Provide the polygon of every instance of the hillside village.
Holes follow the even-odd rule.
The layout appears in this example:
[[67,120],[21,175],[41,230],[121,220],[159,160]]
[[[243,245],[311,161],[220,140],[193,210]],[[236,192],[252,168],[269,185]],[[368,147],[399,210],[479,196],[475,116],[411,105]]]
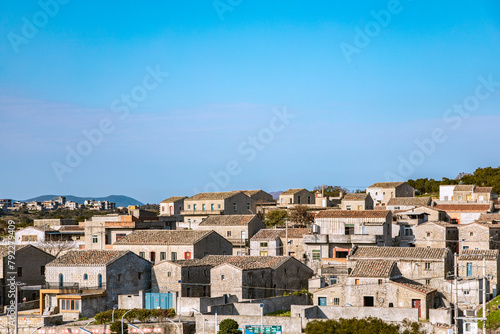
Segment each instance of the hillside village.
[[[78,224],[75,219],[35,219],[33,225],[15,231],[15,260],[10,256],[8,239],[0,247],[3,263],[0,305],[8,313],[12,298],[9,283],[13,278],[18,286],[19,331],[23,333],[79,333],[79,327],[70,323],[80,320],[81,327],[98,314],[109,310],[142,309],[173,309],[178,316],[175,323],[156,324],[144,322],[128,325],[130,332],[198,333],[213,332],[221,321],[228,318],[236,320],[241,328],[253,333],[299,333],[313,320],[376,316],[389,324],[406,320],[420,323],[428,333],[478,333],[479,308],[499,294],[500,207],[498,196],[491,187],[482,187],[471,184],[440,185],[438,197],[416,197],[414,188],[406,182],[378,182],[358,193],[340,193],[337,197],[327,196],[320,190],[312,192],[302,188],[283,191],[277,200],[263,190],[243,190],[170,197],[161,202],[158,213],[131,206],[126,214],[97,214]],[[110,333],[109,324],[88,326],[92,333]],[[87,203],[96,210],[114,209],[114,203]],[[4,210],[17,208],[13,203],[3,199]],[[52,201],[71,210],[62,197]],[[8,328],[8,316],[2,316],[0,324]],[[289,316],[271,316],[287,312]],[[280,217],[272,223],[270,217]]]

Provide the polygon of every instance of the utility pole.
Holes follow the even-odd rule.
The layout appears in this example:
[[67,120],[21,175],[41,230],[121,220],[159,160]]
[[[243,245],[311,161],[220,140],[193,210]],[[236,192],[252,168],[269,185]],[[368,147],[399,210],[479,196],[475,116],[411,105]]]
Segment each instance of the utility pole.
[[483,284],[483,310],[482,314],[484,319],[483,322],[483,334],[486,334],[486,321],[487,317],[486,312],[486,254],[483,254],[483,280],[482,278]]
[[455,280],[455,284],[454,282],[455,288],[455,298],[454,308],[455,328],[455,333],[458,334],[458,307],[458,256],[455,252],[454,257],[454,262]]

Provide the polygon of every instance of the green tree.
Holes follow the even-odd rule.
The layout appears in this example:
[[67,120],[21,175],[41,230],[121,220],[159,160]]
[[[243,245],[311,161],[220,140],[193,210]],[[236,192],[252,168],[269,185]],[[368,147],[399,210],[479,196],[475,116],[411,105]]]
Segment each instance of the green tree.
[[299,205],[295,206],[289,210],[289,218],[291,223],[295,226],[307,226],[313,222],[314,222],[314,219],[312,215],[308,210],[308,207],[305,205]]
[[314,191],[323,191],[325,196],[330,197],[339,197],[341,191],[344,195],[349,192],[349,190],[340,186],[323,185],[322,187],[321,185],[319,186],[314,187]]
[[218,334],[242,334],[242,330],[238,330],[239,325],[238,324],[235,320],[231,319],[226,319],[219,323],[219,329]]
[[281,226],[284,225],[285,221],[288,217],[288,213],[287,210],[283,210],[280,209],[276,210],[268,211],[265,215],[265,219],[264,223],[265,223],[267,227]]
[[119,320],[117,320],[111,324],[110,328],[111,332],[115,334],[127,334],[128,332],[128,325],[124,324],[123,329],[124,327],[123,333],[122,333],[121,326],[121,321]]

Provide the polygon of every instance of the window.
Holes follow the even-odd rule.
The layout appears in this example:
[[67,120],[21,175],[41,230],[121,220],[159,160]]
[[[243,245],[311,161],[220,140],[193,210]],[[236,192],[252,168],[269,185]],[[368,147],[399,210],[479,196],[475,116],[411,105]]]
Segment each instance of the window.
[[205,211],[206,209],[205,204],[202,204],[202,210]]
[[355,285],[359,285],[360,283],[359,279],[355,279]]
[[18,277],[22,277],[22,267],[18,267],[17,270],[17,275]]
[[313,260],[317,260],[317,261],[321,260],[321,251],[319,250],[313,250],[312,253],[312,258]]
[[363,206],[362,205],[358,205],[358,211],[362,211],[363,210]]
[[300,199],[301,199],[299,195],[297,198],[297,203],[301,204],[300,203]]
[[268,251],[260,251],[260,256],[268,256]]
[[233,203],[233,211],[235,211],[236,213],[237,209],[237,204],[235,203]]
[[101,288],[102,288],[102,275],[100,274],[98,274],[98,287]]
[[250,203],[247,203],[247,210],[250,210]]
[[426,233],[427,237],[430,237],[432,235],[430,234],[432,233],[428,232]]
[[334,298],[333,300],[333,304],[338,306],[340,303],[340,298]]
[[431,268],[431,264],[427,262],[425,264],[425,270],[430,270]]
[[138,272],[138,279],[142,279],[143,272],[142,274],[142,272]]
[[363,297],[364,301],[364,305],[362,306],[369,307],[373,307],[374,305],[374,297],[372,296],[365,296]]
[[468,290],[463,290],[463,294],[465,295],[469,295],[470,293],[470,291]]
[[214,205],[212,202],[211,207],[211,211],[214,211]]
[[469,249],[469,246],[463,246],[464,251],[465,249]]
[[88,280],[88,274],[85,273],[83,276],[84,281],[85,280]]
[[473,236],[473,232],[471,232],[468,234],[472,237]]
[[45,275],[45,266],[41,266],[40,271],[40,275]]
[[227,237],[231,237],[231,231],[227,231]]
[[167,272],[167,276],[170,277],[171,277],[171,272],[169,272],[171,271]]
[[66,311],[79,311],[80,309],[80,300],[61,299],[60,302],[61,306],[61,310]]
[[37,235],[23,235],[22,237],[22,241],[26,242],[33,241],[37,241]]
[[378,285],[382,285],[383,281],[382,279],[378,279]]
[[187,220],[188,223],[191,223],[191,219],[189,217]]
[[425,282],[426,285],[430,285],[430,279],[426,279]]
[[191,205],[189,203],[187,207],[189,208],[187,209],[191,209]]
[[195,204],[193,204],[193,210],[196,211],[197,207],[197,205]]
[[145,252],[139,252],[139,256],[143,258],[145,258]]
[[346,210],[350,211],[351,209],[351,205],[347,205],[346,208]]
[[98,244],[98,235],[92,235],[92,243],[96,244],[97,242]]
[[172,252],[171,255],[171,259],[172,261],[176,261],[177,259],[177,253],[176,252]]
[[225,279],[225,275],[221,275],[221,280],[224,280]]
[[116,234],[116,241],[118,241],[122,238],[126,236],[126,234],[122,233],[118,234]]
[[333,285],[338,283],[338,279],[337,276],[331,275],[329,278],[330,285]]
[[160,252],[160,260],[162,261],[166,260],[166,252]]
[[122,274],[118,274],[117,277],[117,281],[121,281]]
[[260,247],[268,247],[268,243],[266,242],[261,242],[260,245]]
[[345,224],[345,235],[354,235],[354,228],[353,224]]
[[218,204],[218,209],[221,209],[221,204]]
[[394,307],[394,304],[393,303],[389,303],[388,307],[389,305],[389,309],[390,308]]

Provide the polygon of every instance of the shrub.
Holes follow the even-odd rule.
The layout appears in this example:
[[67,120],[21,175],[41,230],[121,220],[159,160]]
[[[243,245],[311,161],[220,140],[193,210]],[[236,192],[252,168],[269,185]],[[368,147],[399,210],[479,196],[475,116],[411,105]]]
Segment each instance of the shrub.
[[238,329],[239,325],[238,324],[235,320],[231,319],[226,319],[219,323],[219,330],[218,334],[242,334],[242,332]]

